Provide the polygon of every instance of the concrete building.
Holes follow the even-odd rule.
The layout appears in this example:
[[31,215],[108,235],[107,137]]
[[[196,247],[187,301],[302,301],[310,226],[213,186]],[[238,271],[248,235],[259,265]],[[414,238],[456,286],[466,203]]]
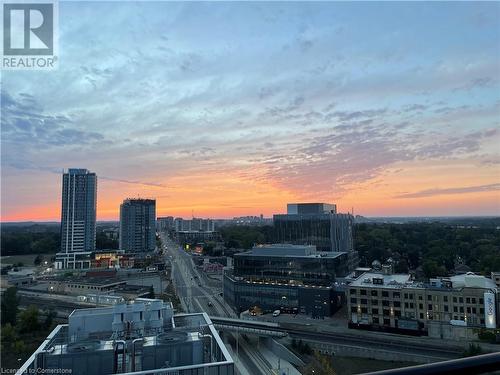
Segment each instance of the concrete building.
[[348,253],[349,263],[349,269],[354,270],[358,264],[358,253],[355,251],[353,241],[353,216],[349,214],[343,214],[337,213],[336,205],[324,203],[293,203],[287,205],[287,214],[278,214],[274,215],[274,233],[276,242],[306,245],[314,245],[320,251],[325,251],[344,252]]
[[157,220],[157,230],[160,231],[166,231],[173,230],[174,228],[174,218],[171,216],[167,216],[169,217],[158,217]]
[[56,254],[55,269],[61,269],[66,268],[73,269],[90,267],[89,254],[95,250],[96,226],[97,178],[95,173],[91,173],[86,169],[69,169],[67,173],[63,173],[62,186],[61,234],[61,247],[60,252]]
[[129,252],[138,252],[153,251],[156,246],[156,201],[153,199],[125,199],[120,207],[120,249]]
[[347,262],[347,253],[341,252],[318,252],[314,246],[307,246],[280,244],[255,246],[252,250],[234,255],[234,270],[226,272],[224,276],[224,299],[238,311],[242,311],[256,307],[265,311],[273,311],[277,309],[288,312],[310,314],[315,317],[330,316],[342,305],[344,292],[337,289],[336,282],[337,277],[346,275],[348,271]]
[[[494,281],[488,278],[470,273],[447,278],[431,279],[426,283],[412,281],[410,275],[402,274],[391,274],[380,272],[368,272],[361,275],[349,285],[347,298],[349,326],[359,328],[418,334],[426,334],[448,338],[453,337],[451,326],[483,328],[497,328],[496,311],[498,307],[498,296],[497,287]],[[435,327],[439,322],[439,328]]]
[[180,218],[175,218],[174,223],[174,228],[176,232],[214,232],[215,228],[214,221],[210,219],[193,218],[188,220]]
[[159,300],[138,299],[128,303],[118,303],[109,307],[75,310],[69,317],[67,325],[58,325],[41,345],[16,373],[70,373],[74,375],[127,374],[138,373],[188,375],[196,374],[223,375],[234,375],[234,364],[232,359],[208,316],[204,313],[194,314],[173,315],[172,304]]

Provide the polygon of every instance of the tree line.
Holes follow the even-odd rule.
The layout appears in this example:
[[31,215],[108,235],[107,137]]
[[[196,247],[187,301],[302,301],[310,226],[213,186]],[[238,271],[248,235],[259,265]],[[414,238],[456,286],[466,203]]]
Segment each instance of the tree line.
[[[1,256],[33,254],[43,254],[56,253],[60,248],[61,237],[59,231],[55,231],[51,228],[46,228],[36,232],[28,230],[20,230],[17,228],[2,228],[1,239]],[[98,250],[113,249],[118,249],[119,245],[118,240],[109,238],[101,231],[97,231],[96,236],[96,247]]]
[[[394,259],[395,271],[405,273],[412,270],[420,270],[425,277],[445,276],[454,270],[457,263],[462,263],[470,267],[472,271],[488,274],[492,271],[500,271],[500,230],[495,226],[465,226],[446,223],[435,222],[433,223],[382,224],[363,223],[354,225],[353,231],[354,247],[359,252],[360,266],[370,266],[374,260],[385,261],[390,258]],[[273,232],[273,226],[228,226],[220,229],[221,234],[226,248],[250,249],[254,244],[275,242],[276,237]]]

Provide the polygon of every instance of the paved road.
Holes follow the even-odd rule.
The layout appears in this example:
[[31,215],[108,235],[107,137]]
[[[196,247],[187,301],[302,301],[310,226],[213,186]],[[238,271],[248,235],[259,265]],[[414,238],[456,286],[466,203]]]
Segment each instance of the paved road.
[[208,286],[204,275],[197,271],[190,255],[181,249],[179,245],[172,241],[167,235],[162,233],[161,237],[166,256],[172,263],[172,279],[178,295],[185,309],[189,312],[206,312],[210,315],[214,315],[232,317],[236,317],[236,314],[225,303],[221,295],[221,289]]
[[[209,287],[204,275],[199,273],[196,268],[190,254],[186,253],[181,247],[170,239],[164,232],[160,234],[165,255],[172,265],[172,281],[175,287],[177,293],[185,310],[189,312],[205,312],[210,315],[234,318],[238,316],[225,303],[221,295],[221,289]],[[246,343],[246,339],[243,335],[227,333],[230,342],[236,344],[235,353],[238,353],[236,360],[245,367],[248,373],[265,375],[270,373],[270,369],[266,365],[266,360],[258,350]]]

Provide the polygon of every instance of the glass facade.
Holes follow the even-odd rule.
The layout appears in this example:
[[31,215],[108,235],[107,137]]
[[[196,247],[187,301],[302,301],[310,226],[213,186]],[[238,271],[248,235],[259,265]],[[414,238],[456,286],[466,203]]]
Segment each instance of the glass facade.
[[234,272],[225,274],[224,281],[224,299],[239,311],[250,309],[257,307],[265,311],[272,311],[279,309],[284,312],[310,314],[315,317],[330,316],[341,306],[344,292],[336,289],[335,282],[337,276],[345,276],[348,272],[348,254],[344,252],[317,252],[313,246],[304,246],[276,244],[256,246],[252,251],[234,254]]
[[335,280],[335,276],[343,276],[347,274],[347,253],[340,253],[334,257],[329,254],[326,256],[305,256],[301,257],[281,256],[269,256],[255,255],[244,253],[234,255],[234,275],[251,281],[280,282],[294,284],[315,285],[330,286]]

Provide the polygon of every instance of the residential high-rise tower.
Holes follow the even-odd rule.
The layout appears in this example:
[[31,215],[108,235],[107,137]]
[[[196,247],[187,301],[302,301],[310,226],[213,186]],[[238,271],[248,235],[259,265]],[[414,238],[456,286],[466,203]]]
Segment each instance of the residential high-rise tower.
[[62,185],[61,235],[61,245],[60,252],[56,257],[56,268],[86,268],[91,264],[85,260],[87,256],[81,254],[95,251],[96,231],[96,213],[97,179],[96,174],[91,172],[86,169],[70,169],[63,174]]
[[156,243],[156,201],[153,199],[125,199],[120,207],[120,249],[130,252],[136,252],[151,251],[155,249]]

